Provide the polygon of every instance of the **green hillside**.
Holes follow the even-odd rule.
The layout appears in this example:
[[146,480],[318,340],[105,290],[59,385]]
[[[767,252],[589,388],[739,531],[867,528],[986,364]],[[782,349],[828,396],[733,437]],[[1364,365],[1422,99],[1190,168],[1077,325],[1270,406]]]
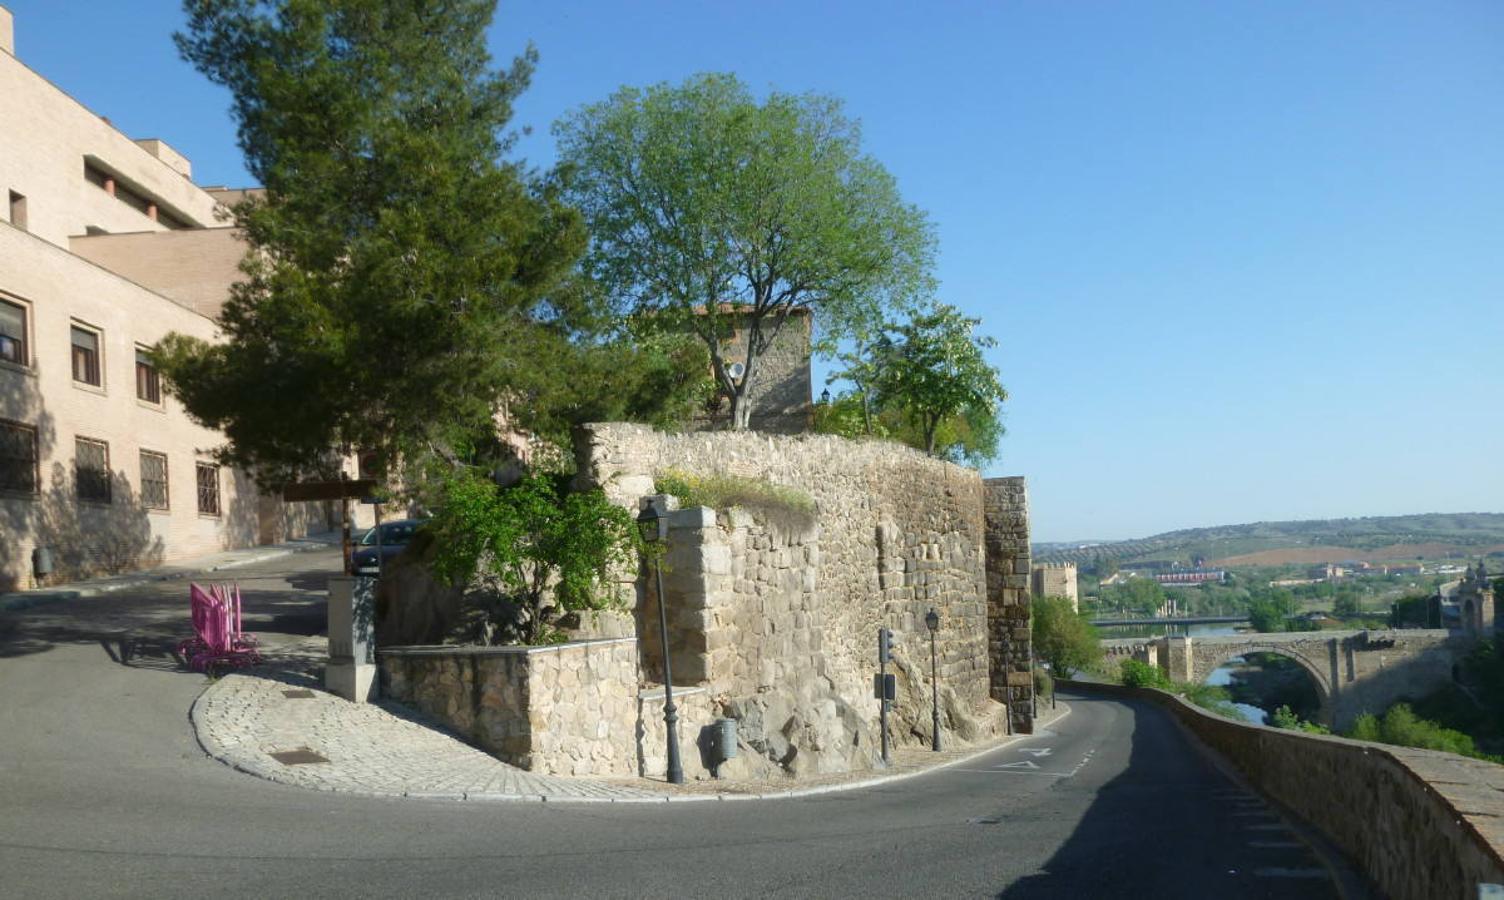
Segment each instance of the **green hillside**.
[[[1144,560],[1174,560],[1187,563],[1200,556],[1210,561],[1229,560],[1233,563],[1268,564],[1312,562],[1328,557],[1334,562],[1351,556],[1373,560],[1479,556],[1489,554],[1504,555],[1504,513],[1432,513],[1418,515],[1256,523],[1178,530],[1142,539],[1081,546],[1077,544],[1035,544],[1034,555],[1037,562],[1074,562],[1085,565],[1100,559],[1116,559],[1120,564]],[[1238,559],[1256,554],[1259,558],[1247,560]]]

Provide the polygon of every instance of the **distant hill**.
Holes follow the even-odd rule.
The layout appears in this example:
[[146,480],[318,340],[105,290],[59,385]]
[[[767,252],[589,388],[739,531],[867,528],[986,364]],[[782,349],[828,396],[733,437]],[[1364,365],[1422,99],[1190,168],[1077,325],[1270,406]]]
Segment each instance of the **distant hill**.
[[1372,562],[1504,554],[1504,513],[1422,514],[1418,515],[1255,523],[1173,531],[1138,540],[1092,543],[1083,542],[1035,544],[1033,554],[1037,562],[1075,562],[1086,566],[1100,559],[1115,559],[1121,564],[1149,560],[1174,560],[1187,563],[1199,556],[1216,565],[1277,565],[1365,560]]

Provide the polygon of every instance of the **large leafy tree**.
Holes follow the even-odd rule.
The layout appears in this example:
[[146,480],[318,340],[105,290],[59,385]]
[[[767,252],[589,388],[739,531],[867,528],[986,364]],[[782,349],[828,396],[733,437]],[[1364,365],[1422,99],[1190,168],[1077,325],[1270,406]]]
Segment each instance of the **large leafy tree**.
[[880,363],[874,386],[880,406],[898,411],[905,423],[916,432],[917,445],[934,455],[943,436],[949,446],[969,447],[967,456],[984,460],[993,458],[1002,429],[998,417],[998,405],[1008,397],[995,368],[985,359],[985,351],[995,345],[994,339],[974,333],[981,320],[967,317],[954,307],[940,304],[887,331],[872,352]]
[[1086,618],[1074,610],[1069,599],[1061,597],[1034,598],[1031,609],[1033,650],[1036,657],[1050,664],[1052,670],[1060,677],[1070,677],[1073,673],[1091,666],[1101,659],[1102,651],[1097,633]]
[[873,341],[856,344],[854,352],[841,356],[846,368],[832,374],[831,379],[849,382],[853,388],[817,410],[816,429],[853,436],[860,434],[896,439],[942,458],[979,464],[995,459],[1003,430],[998,407],[1007,396],[996,369],[987,362],[984,351],[996,345],[992,339],[974,334],[980,320],[966,317],[952,306],[939,305],[921,312],[902,325],[885,327]]
[[[586,297],[568,280],[585,246],[584,225],[547,182],[507,159],[512,102],[527,85],[536,59],[533,50],[496,70],[484,44],[494,0],[186,0],[187,27],[176,39],[182,55],[213,81],[228,88],[248,169],[266,191],[236,206],[233,216],[252,248],[220,319],[225,342],[212,344],[175,334],[158,349],[163,372],[192,415],[228,435],[220,455],[271,482],[338,466],[330,449],[362,449],[390,462],[491,433],[497,407],[539,378],[539,365],[553,372]],[[525,426],[529,406],[512,406]]]
[[604,101],[576,110],[554,126],[570,200],[584,212],[592,236],[586,269],[616,302],[651,317],[663,327],[697,335],[706,345],[716,383],[729,400],[732,428],[748,428],[762,355],[799,310],[814,312],[820,349],[830,350],[840,338],[872,332],[890,310],[909,307],[930,286],[934,239],[925,213],[901,199],[893,177],[860,147],[860,130],[834,98],[773,92],[760,104],[734,75],[706,73],[679,84],[622,89]]

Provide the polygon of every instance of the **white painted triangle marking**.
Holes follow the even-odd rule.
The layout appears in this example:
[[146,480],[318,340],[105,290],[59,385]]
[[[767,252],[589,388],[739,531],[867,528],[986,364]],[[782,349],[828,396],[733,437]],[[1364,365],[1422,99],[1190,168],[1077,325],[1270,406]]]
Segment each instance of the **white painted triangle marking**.
[[1032,755],[1036,757],[1040,757],[1049,756],[1052,752],[1050,748],[1028,748],[1026,749],[1021,749],[1019,752]]
[[1031,761],[1025,761],[1003,764],[994,767],[999,769],[1010,768],[1017,768],[1040,769],[1038,765]]

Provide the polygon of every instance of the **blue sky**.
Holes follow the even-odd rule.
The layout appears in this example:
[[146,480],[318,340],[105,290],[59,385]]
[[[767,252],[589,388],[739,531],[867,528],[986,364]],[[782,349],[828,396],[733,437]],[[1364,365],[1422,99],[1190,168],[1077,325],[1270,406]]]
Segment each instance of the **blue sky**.
[[[534,129],[519,151],[538,165],[552,160],[549,124],[564,111],[616,89],[712,70],[733,70],[754,87],[836,94],[864,124],[865,147],[894,173],[906,198],[928,210],[939,230],[941,298],[982,317],[1011,396],[1001,459],[987,473],[1027,475],[1036,541],[1136,537],[1174,528],[1271,519],[1504,510],[1504,64],[1504,5],[1496,2],[953,2],[531,2],[503,3],[493,30],[493,52],[505,59],[533,40],[543,59],[516,121]],[[162,137],[190,157],[200,183],[246,183],[224,94],[178,60],[168,38],[182,17],[173,0],[0,0],[15,13],[18,56],[131,135]]]

